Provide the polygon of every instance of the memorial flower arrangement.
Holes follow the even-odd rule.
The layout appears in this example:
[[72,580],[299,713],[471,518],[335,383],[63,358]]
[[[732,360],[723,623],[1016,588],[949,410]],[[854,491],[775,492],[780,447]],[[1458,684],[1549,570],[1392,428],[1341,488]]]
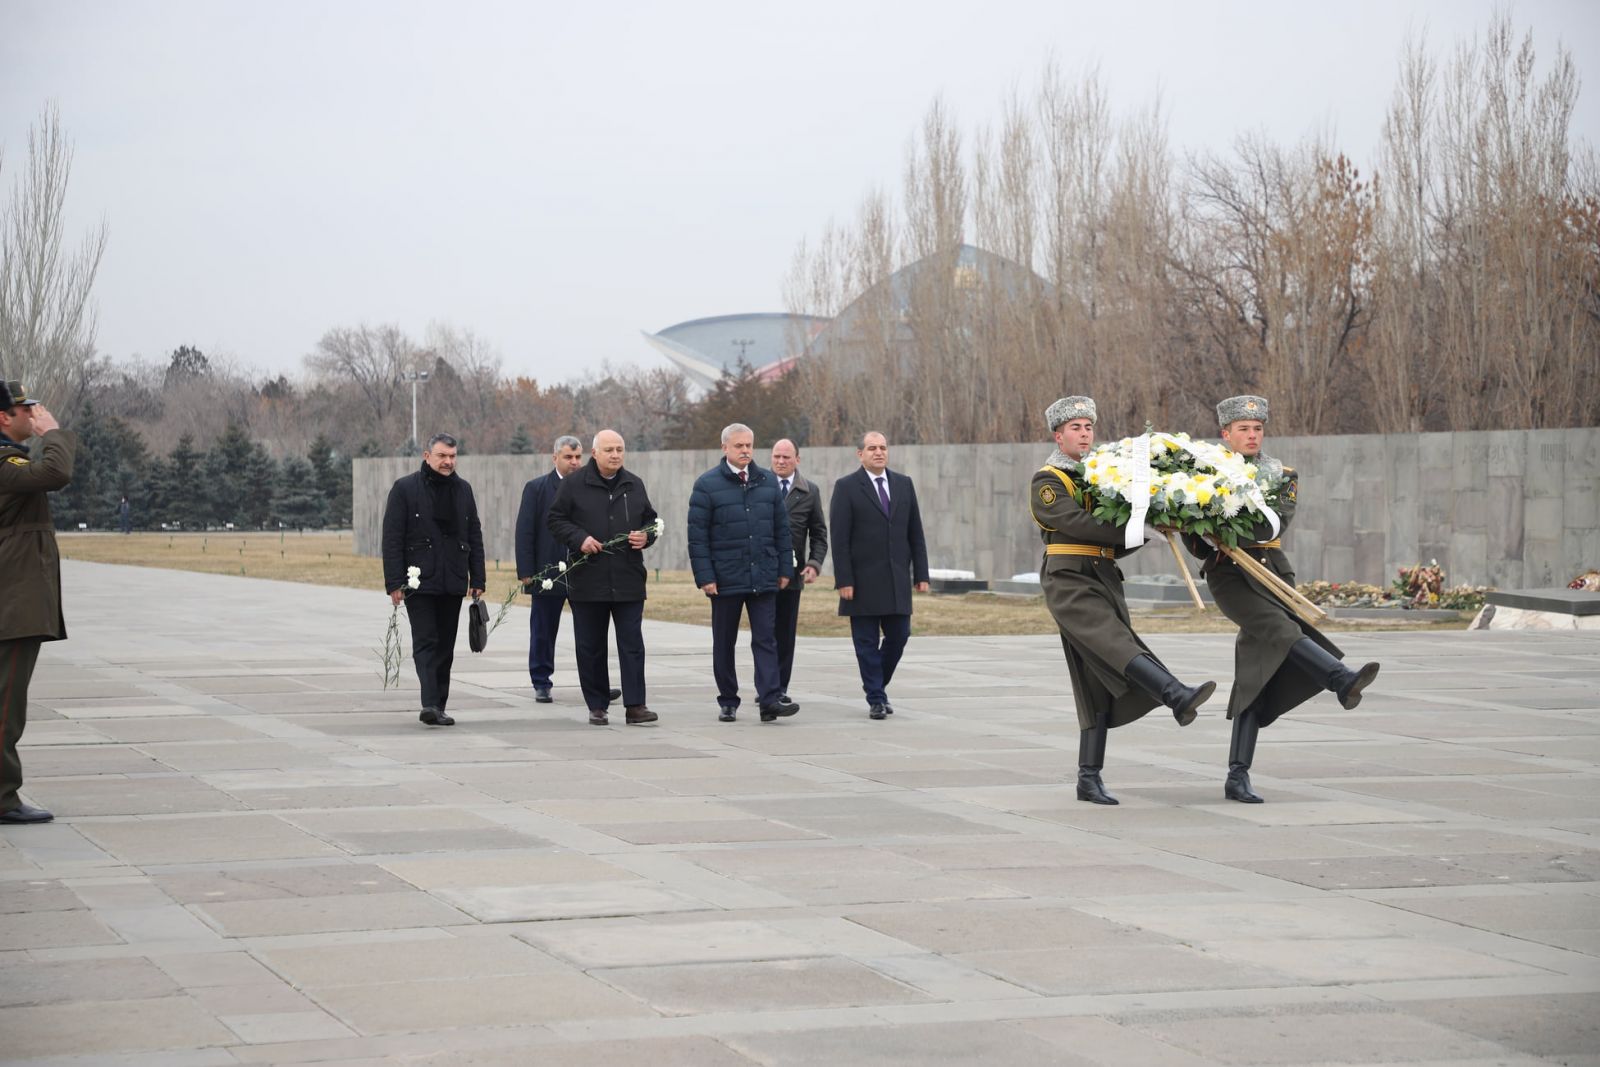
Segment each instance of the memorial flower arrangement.
[[1405,610],[1423,608],[1454,610],[1477,610],[1483,607],[1489,587],[1463,585],[1445,586],[1445,572],[1436,561],[1399,568],[1395,581],[1386,587],[1354,582],[1315,581],[1299,585],[1299,591],[1315,604],[1337,607],[1373,607]]
[[1082,462],[1084,478],[1090,488],[1086,505],[1098,520],[1128,527],[1129,548],[1143,542],[1145,524],[1213,537],[1231,547],[1253,538],[1256,526],[1266,518],[1276,528],[1275,500],[1284,480],[1281,465],[1271,462],[1259,465],[1223,446],[1193,439],[1186,434],[1154,431],[1096,447]]
[[[526,584],[519,580],[508,589],[488,629],[490,635],[507,614],[519,594],[537,589],[550,592],[559,584],[566,583],[572,571],[587,563],[593,556],[581,555],[570,561],[559,561],[544,568],[531,577]],[[396,603],[391,613],[382,649],[378,651],[382,665],[383,688],[387,689],[398,684],[404,655],[399,628],[400,603]],[[421,569],[414,566],[407,569],[407,585],[402,600],[420,586]],[[601,553],[610,552],[626,545],[629,534],[623,533],[602,544]],[[659,518],[644,531],[659,538],[665,528],[665,521]]]

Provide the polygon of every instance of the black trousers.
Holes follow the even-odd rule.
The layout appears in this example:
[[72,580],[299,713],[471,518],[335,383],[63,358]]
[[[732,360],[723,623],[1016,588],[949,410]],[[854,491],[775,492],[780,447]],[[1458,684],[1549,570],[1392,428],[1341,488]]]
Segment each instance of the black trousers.
[[546,596],[533,596],[530,617],[529,673],[533,686],[550,687],[554,664],[555,647],[561,621],[561,610],[567,599],[563,596],[550,595]]
[[414,593],[405,600],[412,637],[413,657],[421,688],[421,707],[444,711],[448,697],[455,643],[464,600],[464,596],[454,596]]
[[802,577],[798,573],[791,586],[777,593],[774,630],[777,646],[781,692],[787,694],[792,674],[798,616],[800,605]]
[[850,616],[851,632],[864,691],[868,705],[887,702],[886,692],[910,635],[910,615],[883,615],[879,616]]
[[38,637],[0,641],[0,812],[13,810],[22,804],[18,792],[23,782],[22,768],[17,746],[26,726],[29,686],[42,642]]
[[755,669],[755,686],[759,704],[764,707],[776,704],[781,694],[777,648],[774,633],[774,619],[777,593],[711,596],[713,649],[713,672],[718,691],[718,706],[736,708],[740,705],[739,688],[735,660],[735,650],[741,614],[749,613],[752,653]]
[[577,601],[570,601],[579,678],[586,705],[590,711],[603,711],[609,707],[609,680],[608,631],[614,624],[624,705],[628,707],[644,705],[646,701],[645,672],[645,648],[642,633],[643,601],[617,602]]

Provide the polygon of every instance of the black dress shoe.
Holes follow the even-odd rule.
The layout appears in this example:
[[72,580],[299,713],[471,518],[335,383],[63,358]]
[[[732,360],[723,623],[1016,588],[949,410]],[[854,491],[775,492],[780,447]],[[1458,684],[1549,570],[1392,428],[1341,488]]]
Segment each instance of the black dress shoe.
[[658,722],[658,715],[650,710],[647,706],[642,705],[627,706],[625,710],[625,722],[630,725],[637,725]]
[[42,823],[52,821],[54,817],[52,813],[47,810],[19,802],[17,807],[0,813],[0,824],[23,824]]
[[590,711],[588,721],[590,725],[603,726],[609,726],[608,714],[606,710],[599,710],[597,711]]
[[419,717],[420,721],[427,725],[450,726],[455,724],[455,720],[443,711],[435,708],[424,708]]
[[725,706],[720,706],[718,719],[722,722],[732,722],[736,721],[736,708]]
[[799,705],[792,701],[780,701],[776,703],[760,706],[760,718],[762,722],[771,722],[781,717],[793,716],[799,709]]
[[610,688],[608,691],[608,700],[614,702],[618,700],[622,697],[622,689]]
[[888,713],[884,704],[879,703],[870,705],[869,710],[869,718],[875,720],[881,720],[885,719]]
[[534,686],[536,703],[553,703],[553,699],[551,691],[551,687],[547,685],[541,686]]
[[889,703],[885,702],[883,708],[886,715],[892,716],[894,713],[893,707]]

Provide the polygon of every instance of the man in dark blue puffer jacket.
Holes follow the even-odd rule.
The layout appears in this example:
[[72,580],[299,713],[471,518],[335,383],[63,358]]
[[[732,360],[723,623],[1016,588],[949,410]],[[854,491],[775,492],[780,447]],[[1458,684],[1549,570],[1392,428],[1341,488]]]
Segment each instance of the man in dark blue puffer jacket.
[[799,708],[782,694],[775,634],[776,594],[793,580],[795,569],[787,516],[776,477],[753,464],[754,434],[749,427],[735,422],[723,429],[721,437],[724,460],[696,480],[690,498],[687,527],[688,549],[695,582],[709,598],[712,606],[713,664],[721,722],[734,722],[740,702],[734,652],[741,615],[748,613],[761,721],[768,722],[794,714]]

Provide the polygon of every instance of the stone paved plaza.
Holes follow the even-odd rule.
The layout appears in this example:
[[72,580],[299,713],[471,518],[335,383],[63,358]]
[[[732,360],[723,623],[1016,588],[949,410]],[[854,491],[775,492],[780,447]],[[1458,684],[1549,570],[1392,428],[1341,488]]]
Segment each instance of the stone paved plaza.
[[[68,562],[65,568],[69,642],[46,646],[35,681],[24,753],[30,798],[58,813],[53,825],[0,828],[0,1055],[7,1062],[627,1065],[976,1064],[1600,1064],[1600,636],[1449,632],[1340,637],[1351,658],[1382,658],[1383,676],[1354,713],[1323,697],[1263,733],[1254,779],[1264,806],[1224,802],[1225,692],[1186,730],[1161,711],[1112,734],[1106,777],[1120,808],[1075,801],[1076,730],[1059,643],[1049,638],[913,638],[885,723],[867,720],[847,640],[802,640],[793,694],[804,710],[786,723],[716,723],[707,629],[646,622],[654,728],[587,726],[563,632],[554,705],[534,704],[525,670],[526,612],[514,612],[483,655],[459,654],[449,730],[418,724],[414,681],[382,692],[375,654],[388,610],[383,594]],[[1150,643],[1182,676],[1228,678],[1231,637],[1154,635]]]

